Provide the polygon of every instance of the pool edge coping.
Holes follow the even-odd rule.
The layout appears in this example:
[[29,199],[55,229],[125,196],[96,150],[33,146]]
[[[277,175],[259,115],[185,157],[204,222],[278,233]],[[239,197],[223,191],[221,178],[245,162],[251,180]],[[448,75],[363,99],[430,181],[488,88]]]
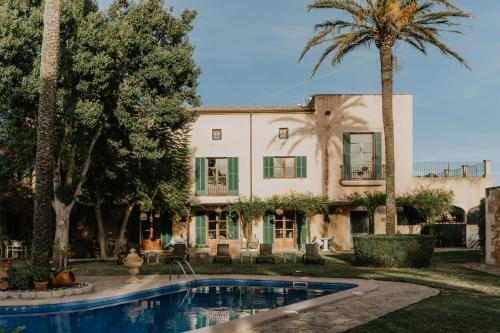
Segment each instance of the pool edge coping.
[[[300,278],[288,276],[260,276],[262,280],[269,280],[264,278],[272,277],[274,281],[284,281],[291,282],[298,281],[303,282],[336,283],[355,284],[356,287],[319,297],[284,306],[267,311],[257,313],[247,317],[230,321],[193,330],[188,332],[195,333],[248,333],[253,328],[275,320],[297,315],[301,312],[307,311],[329,304],[375,291],[380,287],[372,280],[350,279],[326,278],[300,277]],[[257,276],[249,275],[230,275],[235,278],[251,279],[259,280]]]

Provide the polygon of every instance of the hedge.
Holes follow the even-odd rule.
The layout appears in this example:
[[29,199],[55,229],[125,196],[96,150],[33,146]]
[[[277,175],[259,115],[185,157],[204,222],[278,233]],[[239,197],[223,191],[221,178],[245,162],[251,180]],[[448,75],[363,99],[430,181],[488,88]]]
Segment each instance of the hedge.
[[359,265],[366,266],[403,267],[414,267],[416,268],[429,266],[434,251],[435,243],[435,238],[431,235],[355,235],[353,239],[355,255]]

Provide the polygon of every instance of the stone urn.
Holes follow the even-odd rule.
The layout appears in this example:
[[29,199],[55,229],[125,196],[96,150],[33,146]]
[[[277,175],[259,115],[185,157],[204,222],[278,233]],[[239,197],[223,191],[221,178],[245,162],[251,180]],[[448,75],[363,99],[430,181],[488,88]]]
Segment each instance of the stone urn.
[[130,277],[125,281],[128,283],[137,283],[140,281],[138,277],[137,276],[139,272],[139,268],[141,267],[143,263],[143,259],[136,253],[135,249],[131,249],[129,254],[123,259],[123,264],[128,270]]

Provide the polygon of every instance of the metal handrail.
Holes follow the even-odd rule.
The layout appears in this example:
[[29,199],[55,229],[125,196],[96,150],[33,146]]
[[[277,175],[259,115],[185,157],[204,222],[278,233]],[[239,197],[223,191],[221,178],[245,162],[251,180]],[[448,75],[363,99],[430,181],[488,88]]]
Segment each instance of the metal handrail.
[[198,279],[197,276],[192,267],[188,261],[184,261],[185,265],[186,263],[187,265],[188,266],[190,270],[192,275],[194,276],[194,280],[197,280]]
[[180,276],[179,266],[182,271],[184,275],[189,283],[191,282],[191,280],[187,274],[186,271],[183,266],[183,263],[187,264],[188,267],[191,273],[194,276],[194,280],[197,280],[197,276],[194,271],[191,265],[187,261],[183,261],[175,260],[170,265],[169,276],[169,280],[171,280],[172,270],[172,266],[175,262],[178,266],[177,271],[178,278],[179,280]]

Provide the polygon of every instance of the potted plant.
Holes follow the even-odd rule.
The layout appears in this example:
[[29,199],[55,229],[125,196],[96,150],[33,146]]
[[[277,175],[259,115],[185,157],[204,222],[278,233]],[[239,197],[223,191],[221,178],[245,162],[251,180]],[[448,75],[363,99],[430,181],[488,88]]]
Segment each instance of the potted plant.
[[47,288],[47,286],[49,278],[49,272],[47,268],[46,267],[38,266],[33,266],[31,270],[33,279],[33,283],[36,291],[45,291]]
[[2,264],[2,268],[5,269],[9,269],[11,266],[11,262],[9,260],[5,260]]

